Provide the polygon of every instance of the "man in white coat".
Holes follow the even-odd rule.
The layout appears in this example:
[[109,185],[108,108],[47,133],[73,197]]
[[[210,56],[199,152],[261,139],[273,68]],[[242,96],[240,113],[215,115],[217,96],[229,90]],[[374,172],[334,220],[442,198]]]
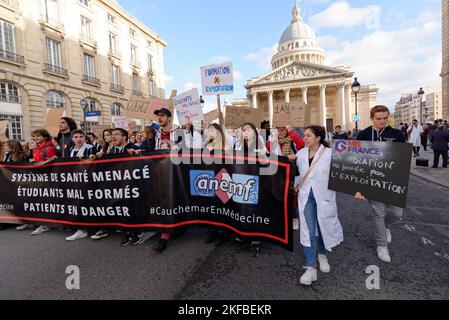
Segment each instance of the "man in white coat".
[[413,124],[408,128],[408,133],[410,137],[409,142],[413,144],[413,150],[415,158],[420,156],[421,139],[421,135],[424,131],[424,129],[422,125],[418,123],[417,119],[413,120]]

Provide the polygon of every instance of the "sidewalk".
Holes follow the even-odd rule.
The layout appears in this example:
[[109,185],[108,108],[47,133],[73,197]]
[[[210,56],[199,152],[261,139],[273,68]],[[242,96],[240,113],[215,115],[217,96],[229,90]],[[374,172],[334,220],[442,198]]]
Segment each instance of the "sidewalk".
[[434,157],[432,149],[429,147],[427,151],[425,151],[421,147],[420,158],[424,158],[429,159],[429,167],[416,167],[416,158],[413,156],[412,161],[411,174],[448,188],[449,188],[449,169],[442,168],[442,160],[440,157],[439,169],[432,169]]

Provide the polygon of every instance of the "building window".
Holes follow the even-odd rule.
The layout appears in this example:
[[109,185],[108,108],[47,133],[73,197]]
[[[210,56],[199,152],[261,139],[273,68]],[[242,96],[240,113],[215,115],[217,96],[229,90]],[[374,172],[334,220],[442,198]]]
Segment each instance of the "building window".
[[[92,99],[88,98],[81,100],[81,107],[83,111],[84,112],[88,112],[97,111],[96,101]],[[88,131],[92,131],[93,128],[99,125],[99,122],[95,121],[89,121],[88,122],[86,118],[84,119],[86,120],[81,122],[81,129],[88,132]]]
[[158,96],[157,95],[157,89],[155,81],[151,80],[149,82],[149,96],[154,97]]
[[296,42],[295,47],[298,48],[299,48],[299,42]]
[[9,53],[10,54],[15,54],[15,47],[14,34],[13,25],[4,21],[0,20],[0,57],[7,57]]
[[91,78],[95,78],[95,60],[94,56],[84,53],[84,74],[89,77]]
[[5,82],[0,82],[0,101],[6,102],[19,103],[20,103],[20,99],[19,90],[15,85]]
[[23,141],[22,119],[22,115],[5,114],[0,111],[0,121],[4,120],[8,121],[7,130],[7,135],[10,139],[15,140]]
[[87,7],[89,7],[89,0],[79,0],[79,3]]
[[65,107],[65,100],[63,95],[58,92],[54,91],[48,91],[46,94],[46,107],[48,108],[57,109],[59,108],[64,109]]
[[91,34],[92,27],[91,29],[92,24],[90,20],[83,16],[81,16],[81,34],[85,39],[86,40],[91,41],[92,37],[92,32]]
[[109,13],[108,12],[107,17],[108,21],[112,24],[115,25],[117,24],[117,20],[116,17]]
[[112,84],[115,86],[119,86],[121,82],[120,79],[120,67],[116,65],[112,64],[111,66],[112,74]]
[[153,68],[153,57],[152,55],[148,55],[148,71],[152,72],[154,71]]
[[152,41],[151,40],[147,40],[147,45],[150,49],[152,46]]
[[140,78],[139,74],[137,74],[133,73],[132,77],[133,87],[133,93],[136,95],[140,95]]
[[129,28],[129,35],[135,38],[137,33],[136,32],[133,28]]
[[117,103],[113,103],[111,106],[111,115],[114,116],[121,116],[122,114],[122,107],[121,105]]
[[109,33],[109,48],[111,53],[116,54],[117,54],[117,36],[115,34],[111,33]]
[[54,40],[46,37],[47,62],[50,66],[59,67],[57,68],[61,67],[61,61],[60,46],[60,42]]
[[137,66],[138,64],[138,58],[137,47],[131,44],[130,48],[131,54],[131,63]]

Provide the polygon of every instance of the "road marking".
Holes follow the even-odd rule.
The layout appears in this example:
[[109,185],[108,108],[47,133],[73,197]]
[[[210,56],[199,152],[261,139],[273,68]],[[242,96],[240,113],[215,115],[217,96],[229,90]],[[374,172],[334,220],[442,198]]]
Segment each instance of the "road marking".
[[432,241],[424,237],[422,237],[422,240],[425,245],[429,245],[436,246]]

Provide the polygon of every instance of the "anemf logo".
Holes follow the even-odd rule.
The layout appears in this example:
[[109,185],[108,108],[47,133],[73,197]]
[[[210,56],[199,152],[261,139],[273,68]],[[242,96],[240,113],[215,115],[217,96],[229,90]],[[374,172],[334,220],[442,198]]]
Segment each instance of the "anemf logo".
[[347,145],[346,141],[338,141],[336,144],[336,148],[335,146],[336,151],[340,152],[341,153],[347,151]]
[[214,171],[208,171],[190,170],[190,188],[192,196],[207,197],[211,198],[216,196],[225,204],[232,200],[237,203],[246,204],[258,204],[259,183],[259,177],[239,174],[234,174],[231,176],[226,169],[222,169],[216,176]]

